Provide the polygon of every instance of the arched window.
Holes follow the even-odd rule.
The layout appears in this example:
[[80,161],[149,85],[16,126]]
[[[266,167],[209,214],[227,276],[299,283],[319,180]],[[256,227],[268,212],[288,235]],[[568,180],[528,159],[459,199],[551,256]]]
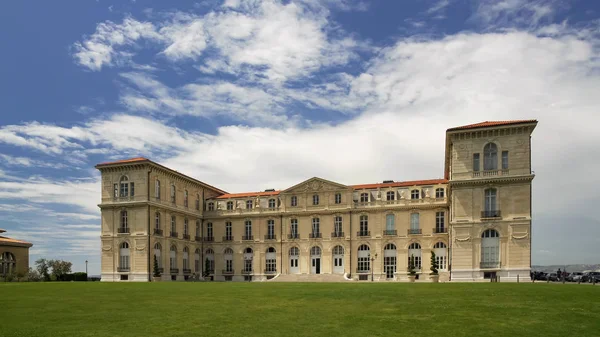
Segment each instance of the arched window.
[[314,196],[313,194],[313,205],[318,205],[319,203],[319,195],[315,194]]
[[200,263],[200,249],[197,248],[194,253],[194,271],[195,273],[199,273],[201,272]]
[[224,252],[225,268],[225,273],[233,273],[233,250],[230,248],[226,248]]
[[126,210],[122,210],[120,214],[120,222],[119,233],[127,233],[129,232],[128,223],[128,213]]
[[384,248],[384,270],[387,279],[393,279],[395,275],[396,271],[397,263],[397,253],[396,246],[392,243],[388,243]]
[[496,170],[498,169],[497,160],[498,155],[497,154],[497,148],[496,144],[492,143],[488,143],[484,148],[484,170]]
[[359,219],[360,219],[359,224],[359,236],[369,236],[370,234],[369,230],[368,229],[368,215],[361,215]]
[[161,254],[162,248],[160,244],[161,243],[155,243],[154,248],[154,254],[156,257],[157,262],[159,270],[160,269],[162,269],[162,258]]
[[210,249],[210,248],[206,250],[205,254],[205,258],[208,259],[209,263],[209,273],[214,274],[214,253],[213,249]]
[[177,250],[176,246],[172,245],[170,249],[170,265],[171,273],[175,273],[176,274],[178,273],[177,266]]
[[320,247],[316,246],[313,246],[311,249],[311,256],[321,256],[321,251]]
[[434,250],[433,250],[436,256],[436,260],[438,265],[438,269],[441,270],[446,270],[447,268],[447,247],[445,243],[441,242],[437,242],[434,246]]
[[500,245],[499,234],[496,230],[492,229],[488,229],[482,233],[481,248],[481,268],[499,268],[500,264]]
[[272,209],[276,208],[276,203],[275,199],[269,199],[268,202],[268,208]]
[[161,198],[160,193],[161,195],[160,184],[160,180],[156,179],[158,180],[155,180],[155,198],[158,200],[162,199]]
[[344,250],[343,246],[338,245],[334,247],[332,251],[333,251],[333,255],[342,255],[344,254]]
[[386,194],[386,200],[389,201],[394,201],[395,199],[395,192],[393,191],[388,191]]
[[369,194],[367,193],[361,193],[360,196],[360,202],[368,202],[369,200]]
[[444,188],[437,188],[436,191],[436,198],[444,198],[445,191]]
[[130,267],[130,256],[129,245],[127,242],[123,242],[120,246],[119,255],[119,271],[129,271]]
[[370,247],[365,244],[364,244],[358,247],[358,257],[357,272],[361,273],[362,272],[366,272],[370,271]]
[[16,261],[15,257],[12,253],[8,252],[3,252],[5,253],[0,254],[0,275],[4,275],[3,276],[14,273],[15,270],[16,272]]
[[189,249],[188,247],[184,247],[183,252],[183,265],[184,273],[187,272],[189,272]]
[[267,274],[271,274],[276,272],[277,271],[276,264],[276,252],[275,248],[271,247],[269,247],[266,252],[265,261],[265,268],[266,266],[265,273]]
[[289,255],[292,256],[297,256],[301,255],[299,253],[299,248],[297,247],[291,247],[289,251]]
[[421,192],[417,189],[415,189],[411,191],[411,198],[412,200],[419,199],[420,193]]
[[408,255],[409,263],[410,265],[410,260],[414,255],[414,265],[416,270],[420,270],[421,268],[422,263],[421,252],[421,248],[420,244],[415,242],[410,245],[408,249]]

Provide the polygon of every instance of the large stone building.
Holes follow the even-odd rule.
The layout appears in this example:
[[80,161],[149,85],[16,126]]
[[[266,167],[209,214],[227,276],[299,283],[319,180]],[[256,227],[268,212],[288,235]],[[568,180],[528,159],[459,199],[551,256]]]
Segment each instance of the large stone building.
[[435,253],[440,268],[440,280],[463,281],[479,281],[499,276],[501,281],[528,280],[531,264],[531,185],[534,175],[531,169],[531,134],[538,123],[534,120],[487,122],[448,129],[446,133],[445,174],[443,179],[346,185],[315,177],[285,189],[243,193],[229,193],[144,158],[137,158],[96,165],[102,175],[101,229],[102,281],[152,281],[155,255],[162,280],[184,280],[201,275],[208,269],[211,280],[291,280],[308,274],[312,279],[407,280],[409,258],[413,255],[419,280],[429,280],[431,253]]
[[[3,236],[0,236],[0,278],[4,278],[8,275],[19,276],[17,275],[25,276],[28,274],[29,266],[29,249],[33,244],[28,242]],[[0,234],[7,232],[0,228]]]

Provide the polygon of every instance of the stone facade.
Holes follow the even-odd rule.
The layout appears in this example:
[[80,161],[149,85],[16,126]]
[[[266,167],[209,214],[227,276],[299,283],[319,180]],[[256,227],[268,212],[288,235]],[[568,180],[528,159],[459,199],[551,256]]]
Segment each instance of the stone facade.
[[385,181],[381,183],[349,186],[315,177],[283,190],[231,194],[143,158],[138,158],[96,165],[102,174],[102,234],[102,281],[148,281],[153,279],[155,255],[162,280],[186,280],[208,273],[211,280],[260,281],[285,275],[308,274],[337,274],[343,279],[389,281],[407,281],[409,256],[414,256],[419,281],[429,281],[431,253],[436,253],[441,281],[481,281],[498,276],[502,281],[529,280],[531,250],[531,134],[537,121],[484,122],[447,130],[445,176],[441,179],[403,182]]
[[[29,249],[34,244],[24,241],[1,236],[0,235],[0,277],[4,277],[8,274],[27,276],[29,268]],[[7,231],[0,229],[0,234]]]

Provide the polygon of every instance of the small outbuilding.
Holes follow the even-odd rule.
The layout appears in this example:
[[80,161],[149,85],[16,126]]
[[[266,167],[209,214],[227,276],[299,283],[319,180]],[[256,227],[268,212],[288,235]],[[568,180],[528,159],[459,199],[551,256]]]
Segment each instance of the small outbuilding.
[[[0,235],[0,277],[4,277],[7,275],[12,274],[16,275],[18,274],[27,275],[29,268],[29,248],[33,246],[33,244],[28,242],[7,237]],[[0,234],[7,232],[0,228]]]

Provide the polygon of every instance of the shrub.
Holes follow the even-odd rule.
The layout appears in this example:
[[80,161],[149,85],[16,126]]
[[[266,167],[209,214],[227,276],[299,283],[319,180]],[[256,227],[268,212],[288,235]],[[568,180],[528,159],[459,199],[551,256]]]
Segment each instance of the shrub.
[[416,274],[415,267],[415,260],[414,255],[411,255],[410,259],[409,257],[409,261],[408,270],[409,274],[414,276]]
[[435,253],[432,250],[431,257],[431,265],[430,269],[431,271],[431,275],[438,275],[438,268],[439,268],[436,257]]

